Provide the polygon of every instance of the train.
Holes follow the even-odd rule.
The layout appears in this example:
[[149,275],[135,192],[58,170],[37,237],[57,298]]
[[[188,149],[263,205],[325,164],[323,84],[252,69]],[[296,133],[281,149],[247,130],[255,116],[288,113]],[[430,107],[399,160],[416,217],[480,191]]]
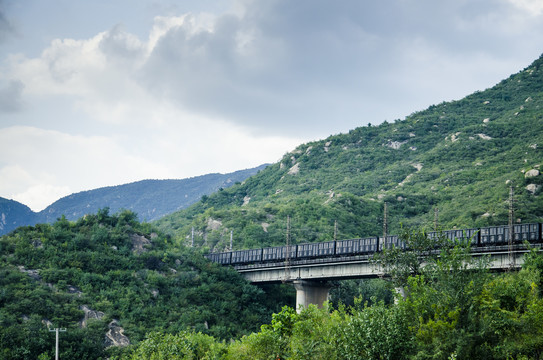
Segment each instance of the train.
[[[309,243],[244,250],[238,250],[206,254],[205,257],[211,261],[224,265],[238,265],[285,262],[287,258],[291,261],[330,257],[344,257],[362,255],[371,255],[384,249],[396,248],[405,249],[407,245],[396,235],[389,235],[383,238],[378,236],[343,240],[338,240],[316,243]],[[427,232],[427,236],[431,239],[436,239],[441,235],[452,241],[459,242],[469,242],[471,246],[481,251],[499,246],[507,246],[509,242],[509,225],[462,229]],[[513,224],[513,244],[518,245],[527,242],[534,244],[540,243],[542,239],[542,223],[531,223],[529,224]]]

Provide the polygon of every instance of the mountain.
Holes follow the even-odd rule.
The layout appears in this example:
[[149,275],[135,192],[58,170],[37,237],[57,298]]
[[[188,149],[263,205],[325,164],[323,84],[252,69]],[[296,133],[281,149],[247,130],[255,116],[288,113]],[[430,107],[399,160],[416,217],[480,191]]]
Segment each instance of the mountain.
[[4,234],[20,226],[27,225],[31,223],[35,223],[37,216],[31,209],[24,205],[16,201],[0,198],[0,235]]
[[0,360],[37,359],[53,359],[55,336],[49,330],[62,327],[60,359],[112,359],[143,339],[147,333],[160,331],[175,334],[183,330],[201,332],[226,340],[257,331],[260,325],[269,321],[273,312],[278,312],[287,299],[292,299],[293,290],[286,292],[252,286],[234,270],[210,263],[197,251],[178,245],[172,238],[159,233],[151,224],[138,222],[135,214],[127,210],[111,215],[106,208],[72,222],[62,218],[52,224],[20,227],[8,234],[0,237]]
[[527,68],[486,90],[477,92],[457,101],[444,102],[390,123],[386,122],[378,126],[365,126],[318,141],[302,144],[275,163],[243,183],[213,194],[187,209],[166,216],[157,221],[157,226],[181,239],[188,239],[195,228],[195,243],[217,251],[228,248],[230,232],[234,233],[234,248],[247,248],[285,244],[288,218],[290,241],[294,243],[324,241],[332,239],[382,235],[384,227],[384,209],[386,204],[388,233],[398,233],[401,227],[444,228],[464,228],[508,223],[510,186],[514,193],[514,215],[516,223],[543,221],[543,206],[541,165],[543,161],[543,58],[539,58]]
[[165,215],[187,207],[197,201],[204,195],[208,195],[220,189],[227,188],[255,174],[268,165],[262,165],[255,168],[242,170],[227,174],[220,174],[216,173],[179,180],[145,180],[123,185],[107,187],[81,192],[64,197],[55,202],[40,212],[32,212],[28,207],[15,201],[0,198],[0,235],[5,234],[19,226],[41,223],[52,223],[63,215],[69,220],[75,220],[87,214],[95,213],[100,209],[108,207],[113,214],[122,209],[130,210],[136,213],[141,221],[153,221]]

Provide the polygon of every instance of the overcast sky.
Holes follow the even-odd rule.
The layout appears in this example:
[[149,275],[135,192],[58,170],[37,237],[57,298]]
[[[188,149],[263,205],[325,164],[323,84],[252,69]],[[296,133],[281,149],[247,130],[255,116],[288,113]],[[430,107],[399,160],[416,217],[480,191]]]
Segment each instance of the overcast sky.
[[185,178],[213,172],[229,172],[279,160],[282,155],[304,142],[320,139],[358,127],[398,119],[437,103],[461,98],[477,90],[483,90],[526,67],[543,53],[543,0],[259,0],[91,0],[0,0],[0,197],[21,201],[36,211],[71,193],[146,179]]

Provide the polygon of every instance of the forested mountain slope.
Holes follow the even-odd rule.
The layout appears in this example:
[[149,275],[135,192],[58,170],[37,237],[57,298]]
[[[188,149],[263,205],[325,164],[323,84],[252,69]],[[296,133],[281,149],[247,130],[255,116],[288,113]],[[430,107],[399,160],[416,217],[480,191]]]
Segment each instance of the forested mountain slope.
[[489,89],[477,92],[460,100],[438,104],[394,122],[356,128],[348,133],[330,136],[326,139],[300,145],[281,159],[245,182],[211,195],[188,209],[167,216],[157,222],[161,228],[189,242],[194,227],[196,243],[217,251],[228,247],[231,230],[234,235],[234,249],[284,244],[287,216],[291,218],[291,240],[298,243],[329,240],[333,239],[337,220],[337,239],[383,234],[383,204],[387,203],[389,233],[398,232],[401,225],[434,228],[437,207],[439,227],[444,228],[482,226],[508,223],[508,197],[510,185],[515,191],[515,221],[524,222],[542,221],[543,217],[542,176],[539,171],[543,160],[543,58],[539,58],[530,66]]
[[63,218],[53,224],[40,224],[33,227],[21,227],[7,235],[0,237],[0,360],[52,359],[54,355],[54,334],[47,330],[58,327],[67,328],[67,332],[61,334],[62,345],[60,359],[102,359],[125,350],[128,344],[135,344],[149,332],[156,331],[175,333],[184,330],[201,331],[221,339],[235,338],[258,329],[261,324],[269,321],[272,312],[277,312],[288,300],[278,299],[284,292],[266,294],[262,289],[249,284],[235,271],[208,262],[199,253],[173,243],[171,239],[156,232],[150,224],[139,224],[134,213],[127,210],[111,216],[107,210],[101,210],[96,214],[86,216],[72,223]]
[[268,165],[262,165],[258,167],[225,174],[214,173],[185,179],[151,180],[146,180],[115,186],[106,187],[75,193],[60,199],[40,212],[32,212],[28,207],[15,201],[0,198],[0,235],[5,234],[19,226],[32,225],[39,223],[52,223],[63,215],[69,220],[75,220],[87,214],[95,213],[100,209],[108,207],[112,213],[125,209],[133,211],[137,214],[140,221],[151,221],[156,220],[165,215],[187,207],[197,201],[204,195],[208,195],[220,189],[230,187],[263,169]]

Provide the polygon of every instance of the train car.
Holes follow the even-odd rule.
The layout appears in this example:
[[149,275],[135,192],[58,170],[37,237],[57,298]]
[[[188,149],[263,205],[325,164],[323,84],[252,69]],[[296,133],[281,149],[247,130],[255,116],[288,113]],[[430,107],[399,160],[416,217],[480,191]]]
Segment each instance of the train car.
[[[287,252],[287,246],[283,246],[281,247],[270,247],[262,249],[262,261],[267,262],[281,261],[285,261]],[[296,245],[290,245],[289,248],[290,252],[289,253],[289,258],[292,259],[296,258],[297,249]]]
[[369,237],[367,238],[359,238],[355,239],[343,240],[336,241],[336,255],[358,255],[372,253],[378,251],[379,239],[378,237]]
[[406,245],[404,241],[399,238],[399,236],[395,235],[389,235],[385,238],[381,237],[380,239],[382,246],[381,244],[381,249],[390,249],[395,248],[402,249],[402,250],[406,249]]
[[320,257],[333,256],[335,253],[335,241],[329,241],[329,242],[301,244],[297,245],[297,251],[296,258],[299,259]]
[[213,262],[214,262],[218,263],[222,265],[226,265],[231,264],[231,258],[232,252],[223,252],[219,253],[210,253],[205,255],[206,258]]
[[527,241],[532,243],[539,242],[543,239],[541,238],[542,232],[541,226],[542,227],[540,223],[532,223],[528,224],[518,224],[514,225],[514,239],[516,243],[521,243]]
[[237,250],[232,252],[231,264],[241,264],[259,262],[262,260],[262,249],[252,249],[248,250]]
[[436,239],[440,236],[443,236],[452,241],[456,243],[465,243],[469,241],[472,246],[477,246],[479,242],[479,236],[480,232],[479,229],[473,228],[467,229],[461,229],[438,231],[428,232],[427,235],[430,239]]
[[505,225],[503,226],[493,226],[481,228],[480,243],[481,246],[498,246],[507,245],[509,240],[509,227]]

